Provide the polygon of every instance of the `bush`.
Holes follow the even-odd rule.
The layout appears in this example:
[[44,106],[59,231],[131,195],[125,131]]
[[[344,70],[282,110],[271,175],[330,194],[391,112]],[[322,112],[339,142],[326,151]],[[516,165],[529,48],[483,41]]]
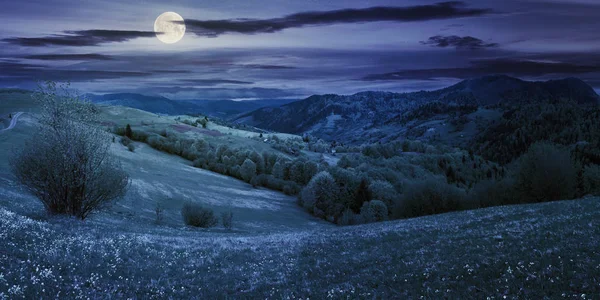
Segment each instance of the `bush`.
[[183,205],[181,212],[185,224],[190,226],[206,228],[214,227],[218,224],[218,220],[211,209],[205,208],[198,204],[187,202]]
[[372,182],[369,186],[370,193],[373,199],[378,199],[384,202],[388,208],[390,214],[393,210],[393,206],[395,201],[397,197],[397,193],[395,189],[389,182],[377,180]]
[[241,176],[244,181],[249,182],[255,176],[257,172],[256,168],[256,164],[251,160],[250,159],[246,159],[242,165],[240,170]]
[[198,118],[197,123],[202,124],[200,125],[204,128],[206,128],[208,123],[208,119],[206,118],[202,118],[204,119],[199,119]]
[[395,205],[394,214],[394,218],[406,218],[443,213],[458,210],[464,208],[465,195],[464,191],[446,183],[445,180],[431,178],[430,179],[407,185],[404,195],[401,196]]
[[161,202],[157,201],[155,205],[155,223],[157,224],[161,224],[163,220],[164,216],[164,208]]
[[516,187],[519,193],[519,200],[523,203],[531,203],[567,199],[571,199],[575,196],[577,172],[569,151],[547,143],[537,143],[532,145],[524,155],[519,158],[516,167]]
[[279,161],[277,161],[273,166],[272,171],[272,175],[276,178],[280,179],[284,179],[285,173],[284,167],[284,163]]
[[384,202],[379,200],[373,200],[364,203],[361,209],[360,216],[364,223],[370,223],[384,221],[388,219],[388,209]]
[[127,124],[125,130],[125,136],[128,138],[132,138],[132,130],[130,124]]
[[328,172],[324,171],[314,176],[302,191],[300,199],[302,205],[310,211],[316,212],[320,212],[326,216],[337,216],[335,209],[336,194],[335,192],[337,187],[333,178]]
[[39,198],[50,214],[67,214],[75,216],[83,220],[92,212],[108,205],[125,194],[129,181],[128,175],[123,171],[118,161],[109,153],[110,141],[108,134],[95,124],[97,109],[94,105],[70,94],[68,89],[64,89],[64,94],[58,94],[54,83],[49,83],[33,95],[42,108],[39,119],[40,128],[18,153],[10,160],[11,168],[18,181]]
[[131,139],[126,136],[122,136],[124,137],[121,137],[120,142],[122,145],[127,147],[128,146],[132,143]]
[[226,229],[230,230],[232,229],[233,221],[233,212],[229,211],[227,212],[222,212],[221,214],[221,218],[222,224]]

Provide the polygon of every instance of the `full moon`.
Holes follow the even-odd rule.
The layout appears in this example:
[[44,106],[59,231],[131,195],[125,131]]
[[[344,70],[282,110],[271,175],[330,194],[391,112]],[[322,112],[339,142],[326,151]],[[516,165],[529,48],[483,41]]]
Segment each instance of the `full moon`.
[[[171,44],[175,43],[182,39],[184,35],[186,28],[185,24],[183,24],[184,19],[178,14],[174,12],[165,12],[156,19],[154,23],[154,31],[157,37],[160,41],[164,43]],[[181,21],[181,23],[174,23],[174,21]]]

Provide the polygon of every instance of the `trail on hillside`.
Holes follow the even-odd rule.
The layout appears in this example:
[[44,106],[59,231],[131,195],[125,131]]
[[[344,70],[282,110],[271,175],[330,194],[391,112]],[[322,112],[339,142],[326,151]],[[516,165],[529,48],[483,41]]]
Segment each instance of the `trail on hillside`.
[[0,132],[2,132],[13,129],[16,125],[19,117],[24,113],[22,112],[17,112],[12,118],[10,124],[7,128],[0,130]]

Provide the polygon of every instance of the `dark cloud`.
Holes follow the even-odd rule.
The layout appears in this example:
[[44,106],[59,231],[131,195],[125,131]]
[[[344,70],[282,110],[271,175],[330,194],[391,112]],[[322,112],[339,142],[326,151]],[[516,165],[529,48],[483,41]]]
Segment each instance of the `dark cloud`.
[[152,73],[144,72],[122,71],[88,70],[76,70],[49,68],[45,66],[34,64],[29,64],[6,61],[0,61],[0,68],[2,71],[3,80],[9,80],[13,81],[18,80],[22,82],[29,82],[41,80],[67,81],[76,82],[92,81],[102,79],[111,79],[131,77],[141,77],[153,75]]
[[92,53],[90,54],[51,54],[31,55],[22,57],[28,59],[45,60],[110,60],[114,59],[110,56],[100,54]]
[[189,30],[200,36],[215,37],[228,33],[252,34],[261,33],[271,33],[290,28],[297,28],[307,26],[329,25],[343,23],[359,23],[383,21],[410,22],[480,16],[491,13],[490,9],[467,8],[465,3],[460,1],[451,1],[434,4],[400,7],[375,7],[360,9],[347,9],[321,12],[315,11],[298,13],[279,18],[265,19],[235,19],[213,20],[198,20],[190,19],[183,21]]
[[492,59],[488,60],[483,60],[473,61],[470,67],[454,68],[424,69],[403,70],[398,72],[368,75],[362,78],[362,80],[370,81],[385,80],[398,80],[417,79],[426,80],[443,77],[448,77],[462,79],[492,74],[505,74],[515,76],[522,76],[537,77],[556,74],[565,75],[577,75],[598,72],[600,72],[600,65],[586,65],[567,63],[554,63],[538,61],[515,60],[509,59]]
[[495,43],[487,43],[480,39],[470,36],[466,36],[462,37],[454,35],[450,36],[443,36],[437,35],[431,37],[426,41],[419,42],[424,45],[428,45],[436,47],[444,48],[449,47],[454,47],[457,49],[466,49],[473,50],[489,48],[493,48],[499,46]]
[[32,47],[55,46],[96,46],[104,43],[119,42],[124,42],[133,39],[143,37],[153,37],[157,34],[152,31],[131,31],[109,30],[80,30],[78,31],[64,31],[64,34],[53,35],[33,38],[20,37],[6,38],[1,40],[5,42],[16,45]]
[[247,81],[232,80],[224,79],[185,79],[181,80],[178,80],[185,83],[193,84],[199,86],[215,86],[221,84],[236,84],[240,85],[253,84],[253,82]]

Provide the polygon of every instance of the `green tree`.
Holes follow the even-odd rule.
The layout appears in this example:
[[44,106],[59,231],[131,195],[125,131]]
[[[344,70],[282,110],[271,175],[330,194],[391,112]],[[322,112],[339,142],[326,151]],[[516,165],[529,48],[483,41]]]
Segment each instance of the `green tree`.
[[242,165],[240,170],[242,178],[244,181],[248,182],[257,174],[256,165],[252,160],[248,159],[246,159]]
[[125,136],[131,139],[133,135],[132,132],[132,130],[130,124],[127,124],[126,127],[125,132]]

